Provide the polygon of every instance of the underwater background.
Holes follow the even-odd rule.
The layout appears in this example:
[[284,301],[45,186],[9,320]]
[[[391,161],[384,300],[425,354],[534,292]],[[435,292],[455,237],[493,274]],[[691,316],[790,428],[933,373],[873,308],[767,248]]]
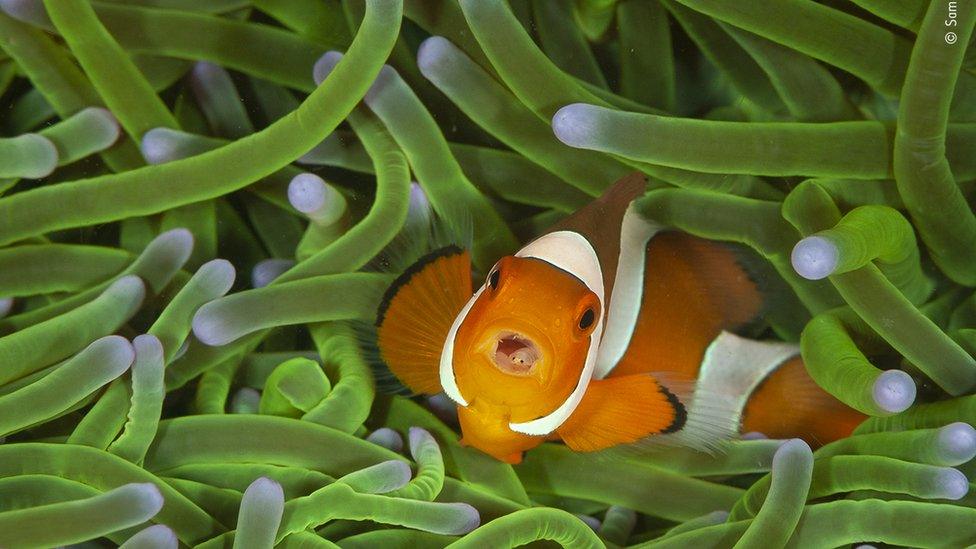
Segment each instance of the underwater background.
[[[0,5],[0,480],[0,547],[439,547],[511,547],[535,542],[568,547],[841,547],[868,543],[916,547],[964,547],[976,543],[976,493],[970,491],[976,438],[976,217],[970,204],[976,190],[976,0],[844,0],[1,0]],[[651,188],[637,206],[652,221],[750,251],[775,295],[757,335],[799,343],[810,376],[836,398],[870,417],[850,437],[814,450],[797,440],[737,439],[715,456],[679,448],[610,459],[545,443],[514,467],[460,444],[449,401],[385,393],[362,335],[393,276],[391,250],[430,216],[471,229],[474,262],[480,272],[632,171],[648,174]]]

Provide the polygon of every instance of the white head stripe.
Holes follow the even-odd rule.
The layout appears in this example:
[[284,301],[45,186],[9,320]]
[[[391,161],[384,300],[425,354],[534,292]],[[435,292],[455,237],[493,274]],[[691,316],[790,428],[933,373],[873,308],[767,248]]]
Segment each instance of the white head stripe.
[[641,308],[644,280],[647,242],[663,228],[648,221],[636,212],[633,202],[625,212],[622,223],[620,249],[614,283],[607,310],[606,332],[600,344],[594,372],[594,378],[602,379],[612,370],[623,356],[628,347],[636,325]]
[[440,358],[439,371],[440,383],[447,396],[461,406],[466,407],[468,403],[461,394],[456,382],[453,364],[454,344],[458,330],[473,305],[483,292],[485,286],[481,286],[468,301],[455,319],[446,338]]
[[604,301],[604,288],[601,265],[598,258],[591,244],[581,234],[571,231],[556,231],[542,236],[531,242],[516,253],[515,257],[525,257],[543,260],[579,278],[587,287],[597,295],[602,308]]
[[526,422],[509,424],[509,428],[516,432],[531,435],[545,435],[554,431],[567,420],[579,404],[592,377],[603,330],[603,312],[605,308],[605,290],[600,262],[591,244],[580,234],[570,231],[557,231],[545,235],[531,242],[514,255],[518,257],[536,258],[547,262],[578,277],[592,291],[597,295],[601,310],[600,319],[589,339],[589,345],[583,368],[577,385],[567,399],[555,410],[546,416]]

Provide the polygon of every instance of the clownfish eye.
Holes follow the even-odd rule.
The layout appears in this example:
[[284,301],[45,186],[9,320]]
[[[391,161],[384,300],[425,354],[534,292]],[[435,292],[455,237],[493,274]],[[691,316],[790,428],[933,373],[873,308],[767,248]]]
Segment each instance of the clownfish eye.
[[593,325],[595,318],[595,313],[593,309],[589,308],[584,312],[580,318],[578,326],[580,330],[585,330],[589,328]]
[[495,268],[489,275],[487,282],[488,285],[492,290],[497,289],[499,283],[500,273],[499,269]]

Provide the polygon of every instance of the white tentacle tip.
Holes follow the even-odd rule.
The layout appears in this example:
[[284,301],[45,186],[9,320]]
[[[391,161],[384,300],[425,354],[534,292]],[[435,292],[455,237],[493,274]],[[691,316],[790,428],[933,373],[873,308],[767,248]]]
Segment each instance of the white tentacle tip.
[[226,344],[233,340],[233,336],[228,333],[228,326],[222,317],[220,309],[221,303],[221,298],[205,304],[198,309],[191,322],[192,330],[196,338],[201,342],[209,346],[218,346]]
[[158,235],[154,240],[150,242],[149,246],[157,246],[166,248],[168,252],[174,256],[184,257],[181,263],[186,261],[192,252],[194,244],[194,237],[191,231],[185,228],[180,227],[169,230]]
[[278,504],[283,505],[284,501],[284,493],[281,484],[267,477],[259,477],[250,484],[245,490],[244,497],[250,501],[258,500],[264,503],[274,505]]
[[390,89],[390,86],[400,77],[397,72],[391,65],[383,65],[374,81],[368,90],[364,97],[364,102],[372,108],[373,108],[377,101],[382,101],[386,91]]
[[54,26],[48,15],[44,6],[42,0],[0,0],[0,9],[11,17],[18,20],[50,31],[54,31]]
[[336,67],[343,57],[343,54],[337,51],[328,51],[319,58],[315,63],[313,67],[313,79],[316,85],[320,85]]
[[444,393],[438,393],[427,398],[427,404],[430,410],[440,419],[444,422],[451,425],[456,425],[458,422],[457,404],[449,397]]
[[428,196],[422,188],[417,182],[411,182],[410,187],[409,201],[407,219],[407,224],[418,227],[424,227],[430,224],[433,212]]
[[599,531],[603,523],[597,518],[590,515],[582,514],[574,514],[578,518],[590,528],[594,531]]
[[213,298],[221,297],[227,293],[233,285],[236,278],[236,270],[230,262],[224,259],[218,258],[210,261],[200,266],[195,276],[201,278],[202,285],[207,294]]
[[457,513],[456,522],[452,521],[452,526],[449,530],[441,533],[449,535],[464,535],[474,530],[480,526],[481,520],[479,511],[474,507],[466,503],[452,503],[444,505],[451,506]]
[[282,274],[292,268],[296,263],[294,260],[273,258],[260,261],[254,265],[251,275],[252,288],[261,288],[267,286]]
[[121,125],[115,116],[107,109],[103,107],[87,107],[81,111],[94,125],[94,132],[100,137],[99,141],[103,147],[107,147],[116,142],[121,134]]
[[122,545],[120,549],[176,549],[178,546],[178,538],[171,528],[162,524],[156,524],[140,531],[131,537]]
[[113,282],[106,290],[106,294],[122,297],[133,298],[137,301],[141,302],[145,294],[145,285],[142,279],[136,275],[126,275]]
[[140,150],[147,163],[154,165],[169,162],[181,158],[183,146],[187,136],[182,132],[164,127],[158,127],[149,130],[143,134],[140,143]]
[[161,368],[164,362],[164,352],[162,344],[157,336],[150,334],[143,334],[136,337],[132,340],[132,345],[134,349],[136,358],[135,363],[141,366],[155,366]]
[[302,173],[295,176],[289,183],[287,192],[289,201],[292,206],[301,213],[310,214],[314,213],[323,208],[328,196],[328,184],[320,177],[311,173]]
[[141,515],[146,517],[146,521],[156,515],[162,508],[164,504],[164,498],[158,487],[152,483],[129,483],[114,490],[126,495],[130,500],[133,508],[137,509]]
[[59,160],[59,153],[54,143],[48,138],[36,133],[27,133],[14,138],[22,144],[30,158],[30,165],[25,167],[20,176],[27,179],[41,179],[51,174],[57,167]]
[[14,297],[0,297],[0,318],[4,318],[10,313],[14,306],[15,302]]
[[914,403],[917,389],[914,381],[910,375],[900,370],[887,370],[878,376],[872,388],[872,395],[875,402],[882,410],[891,413],[899,413],[907,409]]
[[108,365],[110,370],[116,376],[120,375],[131,366],[135,358],[135,351],[133,346],[126,338],[116,335],[111,335],[97,339],[81,352],[88,356],[93,362],[103,365]]
[[400,489],[410,482],[412,475],[410,467],[406,462],[397,460],[388,460],[359,470],[344,476],[341,480],[358,492],[374,494],[384,494]]
[[180,346],[176,351],[170,361],[170,362],[174,362],[178,360],[184,356],[189,348],[190,340],[189,338],[186,339],[184,339]]
[[729,511],[721,510],[716,510],[706,515],[709,523],[714,524],[719,524],[723,523],[727,521],[730,515]]
[[400,489],[408,484],[412,478],[413,474],[410,467],[406,462],[393,460],[381,464],[386,469],[387,485],[381,493],[385,493]]
[[261,393],[255,389],[250,387],[243,387],[236,392],[231,399],[230,408],[231,413],[242,414],[254,414],[258,413],[261,397]]
[[976,430],[969,423],[957,422],[948,425],[940,429],[937,439],[940,452],[945,459],[955,464],[961,464],[970,461],[976,454]]
[[836,245],[828,239],[823,237],[814,235],[800,240],[794,247],[791,254],[791,263],[796,273],[802,277],[811,280],[820,280],[834,273],[838,265],[839,259],[839,251]]
[[197,61],[193,66],[191,70],[191,77],[200,84],[215,78],[220,78],[227,75],[227,71],[219,65],[208,61]]
[[438,70],[444,68],[445,62],[452,53],[458,49],[447,39],[442,36],[431,36],[423,41],[418,48],[417,57],[418,66],[423,76],[429,80],[437,80]]
[[411,455],[416,459],[423,445],[428,444],[438,445],[431,433],[424,429],[419,427],[410,427],[408,433],[409,448]]
[[366,437],[366,440],[373,443],[395,452],[400,452],[403,448],[403,440],[400,434],[392,429],[386,427],[375,430]]
[[936,483],[940,499],[958,500],[966,496],[969,490],[969,482],[967,477],[961,471],[951,468],[945,468],[937,474]]
[[574,103],[560,108],[554,115],[551,122],[554,134],[560,141],[571,147],[589,149],[594,147],[594,141],[599,132],[601,108],[597,106],[583,103]]
[[803,439],[795,438],[786,441],[779,446],[774,454],[772,461],[772,469],[775,478],[775,472],[785,468],[791,468],[797,466],[797,464],[807,462],[812,464],[813,460],[813,454],[809,445]]
[[103,298],[110,301],[118,304],[125,309],[127,315],[131,316],[141,307],[146,295],[146,286],[143,280],[139,276],[133,275],[126,275],[113,282],[103,293]]

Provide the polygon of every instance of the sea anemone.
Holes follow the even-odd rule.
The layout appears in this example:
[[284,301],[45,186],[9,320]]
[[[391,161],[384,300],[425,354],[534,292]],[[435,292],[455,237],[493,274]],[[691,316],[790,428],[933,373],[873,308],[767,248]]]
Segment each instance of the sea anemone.
[[[976,544],[976,499],[969,489],[976,444],[976,218],[971,205],[976,189],[976,2],[759,0],[103,0],[0,0],[0,400],[0,547],[378,547],[511,547],[546,539],[568,547],[834,547],[857,543],[958,547]],[[820,446],[748,433],[712,454],[681,448],[589,454],[546,442],[513,467],[459,443],[454,408],[440,395],[424,398],[387,390],[384,372],[375,370],[369,328],[408,248],[439,238],[432,218],[464,237],[479,273],[634,170],[648,175],[648,191],[633,208],[658,224],[739,247],[773,295],[757,331],[800,346],[807,371],[822,389],[868,417],[851,436]]]

